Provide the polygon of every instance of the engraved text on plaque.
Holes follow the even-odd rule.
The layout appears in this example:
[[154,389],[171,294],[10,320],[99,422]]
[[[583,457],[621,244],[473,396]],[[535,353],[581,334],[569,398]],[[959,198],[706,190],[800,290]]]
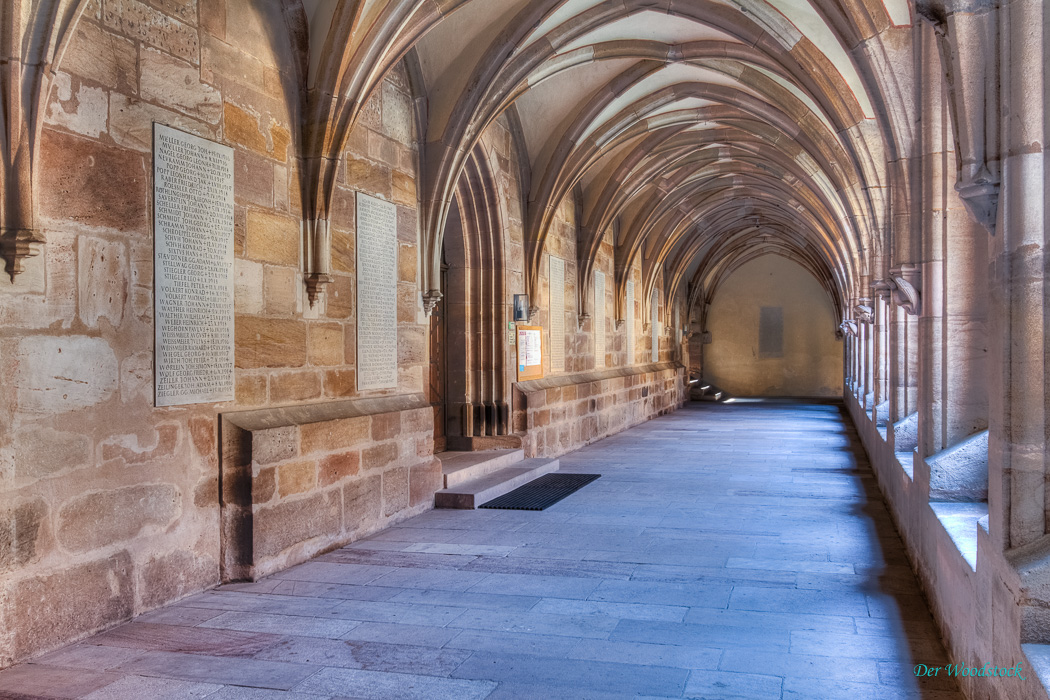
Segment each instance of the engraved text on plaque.
[[234,174],[233,149],[155,123],[154,142],[155,317],[155,378],[156,406],[166,406],[234,400]]
[[357,239],[356,260],[358,297],[357,318],[357,377],[359,390],[397,388],[397,258],[398,254],[396,205],[358,192],[357,199]]
[[561,372],[565,370],[565,261],[552,255],[549,260],[550,264],[549,284],[550,288],[550,304],[549,308],[550,318],[550,353],[551,363],[550,368],[552,372]]

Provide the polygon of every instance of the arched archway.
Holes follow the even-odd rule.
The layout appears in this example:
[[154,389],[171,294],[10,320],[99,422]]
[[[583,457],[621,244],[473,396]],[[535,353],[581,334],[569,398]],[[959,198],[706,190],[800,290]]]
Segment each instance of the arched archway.
[[506,372],[506,304],[504,249],[496,184],[482,148],[474,149],[460,178],[443,236],[443,253],[446,294],[441,302],[444,328],[445,379],[443,389],[444,427],[448,449],[473,449],[491,442],[485,439],[507,436],[510,432],[509,384]]

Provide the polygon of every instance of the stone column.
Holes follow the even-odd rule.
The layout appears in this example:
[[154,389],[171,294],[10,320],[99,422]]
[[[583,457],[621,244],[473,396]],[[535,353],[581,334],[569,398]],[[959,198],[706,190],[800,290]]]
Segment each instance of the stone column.
[[918,198],[912,202],[914,216],[921,226],[922,313],[918,321],[917,351],[919,372],[917,409],[919,413],[918,448],[920,457],[927,457],[944,449],[944,396],[946,385],[944,358],[945,338],[945,297],[943,293],[946,226],[945,214],[947,189],[954,185],[955,162],[948,163],[951,135],[949,131],[944,71],[933,27],[924,22],[917,25],[920,36],[920,126],[919,130],[920,168]]
[[1046,533],[1046,325],[1046,258],[1044,253],[1047,225],[1045,203],[1047,188],[1043,148],[1045,142],[1043,21],[1044,0],[1014,0],[1001,6],[1002,105],[1009,105],[1009,114],[1003,118],[1002,186],[995,237],[991,239],[989,333],[990,344],[989,365],[995,370],[989,384],[989,493],[992,536],[1000,538],[1007,549],[1033,543]]

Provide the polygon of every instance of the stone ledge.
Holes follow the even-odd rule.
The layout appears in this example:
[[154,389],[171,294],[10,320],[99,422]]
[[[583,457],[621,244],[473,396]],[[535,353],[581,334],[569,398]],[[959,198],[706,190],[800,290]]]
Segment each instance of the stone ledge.
[[384,397],[343,400],[292,406],[223,413],[221,418],[244,430],[254,431],[285,427],[416,409],[430,407],[430,404],[421,393]]
[[223,581],[256,580],[432,507],[434,492],[441,488],[441,463],[433,457],[433,408],[421,393],[377,398],[348,400],[222,414],[220,464],[221,574]]
[[1029,643],[1030,644],[1022,644],[1022,650],[1027,658],[1031,671],[1030,671],[1050,696],[1050,645]]
[[516,383],[515,386],[524,393],[531,393],[549,389],[588,383],[623,377],[673,370],[684,369],[684,365],[673,361],[613,368],[548,377]]
[[930,472],[931,497],[939,501],[978,502],[987,500],[988,488],[988,444],[989,432],[984,430],[926,459]]
[[972,571],[976,573],[977,561],[977,528],[981,520],[988,517],[988,503],[975,502],[971,503],[951,502],[930,502],[930,506],[941,525],[950,537],[956,548],[967,563]]

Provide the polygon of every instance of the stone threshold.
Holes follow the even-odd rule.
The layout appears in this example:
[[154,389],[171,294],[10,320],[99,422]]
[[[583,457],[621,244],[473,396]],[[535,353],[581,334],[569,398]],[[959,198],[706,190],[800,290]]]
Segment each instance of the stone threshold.
[[660,372],[670,370],[685,369],[683,364],[673,361],[619,367],[560,375],[515,383],[516,387],[523,392],[527,393],[624,377]]
[[430,403],[422,393],[415,393],[383,397],[348,399],[309,404],[223,413],[223,419],[244,430],[251,431],[265,430],[356,417],[411,410],[428,407]]

